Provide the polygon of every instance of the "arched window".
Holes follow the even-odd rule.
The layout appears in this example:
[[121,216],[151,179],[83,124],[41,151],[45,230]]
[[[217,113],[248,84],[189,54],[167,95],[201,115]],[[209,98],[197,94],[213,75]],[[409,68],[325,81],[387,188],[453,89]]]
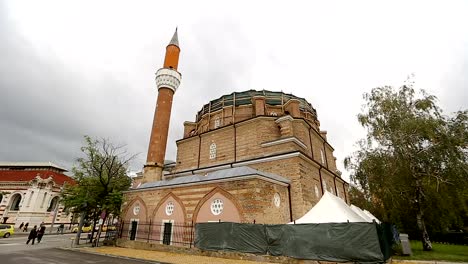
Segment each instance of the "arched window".
[[221,121],[219,117],[216,117],[214,121],[214,127],[215,129],[221,126]]
[[21,195],[19,194],[14,194],[12,198],[11,197],[12,201],[10,208],[11,211],[18,211],[20,207],[21,197]]
[[322,149],[320,150],[321,156],[321,163],[324,164],[325,164],[325,158],[323,150]]
[[27,206],[30,206],[31,201],[34,194],[34,192],[33,190],[30,194],[27,204]]
[[56,208],[58,204],[58,197],[56,197],[58,196],[54,197],[51,201],[47,210],[48,212],[55,211]]

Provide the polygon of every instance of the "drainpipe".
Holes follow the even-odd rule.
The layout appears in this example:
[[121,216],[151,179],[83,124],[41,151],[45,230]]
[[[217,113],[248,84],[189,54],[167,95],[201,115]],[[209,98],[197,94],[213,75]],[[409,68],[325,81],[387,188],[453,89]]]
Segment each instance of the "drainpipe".
[[313,149],[312,141],[311,136],[311,131],[310,131],[312,128],[307,122],[305,123],[309,125],[308,133],[309,131],[309,139],[311,150],[311,156],[312,160],[314,160]]
[[325,145],[325,140],[324,138],[323,144],[323,148],[325,159],[326,168],[328,169],[329,167],[328,162],[327,153]]
[[335,193],[338,197],[338,193],[336,185],[336,175],[334,175],[334,183]]
[[198,134],[199,140],[199,145],[198,154],[197,169],[200,168],[200,161],[201,145],[201,136],[202,135]]
[[321,170],[323,167],[324,166],[320,165],[319,172],[320,183],[322,195],[324,194],[323,184],[322,179]]
[[288,192],[289,206],[290,222],[293,222],[292,205],[291,196],[291,190],[290,186],[292,185],[288,184],[288,188],[287,186]]
[[346,193],[346,188],[345,187],[346,185],[343,181],[343,188],[344,194],[345,202],[348,203],[348,199]]
[[237,148],[237,142],[236,137],[237,139],[236,130],[236,125],[237,124],[233,123],[234,133],[234,162],[238,161],[237,160],[237,154],[236,156]]

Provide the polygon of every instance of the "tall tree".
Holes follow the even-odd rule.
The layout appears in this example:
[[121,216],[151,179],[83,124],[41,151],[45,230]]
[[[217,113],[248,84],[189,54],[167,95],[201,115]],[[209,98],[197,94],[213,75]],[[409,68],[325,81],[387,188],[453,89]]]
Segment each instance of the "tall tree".
[[[436,97],[423,91],[417,95],[411,83],[396,89],[387,86],[375,88],[369,93],[364,94],[365,104],[362,113],[358,115],[359,122],[367,131],[367,137],[359,142],[360,149],[345,160],[345,168],[352,170],[351,179],[361,187],[367,199],[380,206],[384,219],[396,222],[404,226],[412,222],[416,224],[420,234],[424,250],[432,250],[432,245],[429,237],[427,224],[434,229],[446,228],[459,221],[459,213],[466,209],[468,199],[465,189],[468,182],[467,152],[468,140],[468,119],[466,110],[455,113],[451,116],[444,116],[441,109],[437,106]],[[407,217],[415,217],[412,221]]]
[[122,192],[130,188],[131,180],[127,175],[127,171],[129,163],[135,156],[127,153],[124,145],[115,145],[105,139],[94,139],[85,135],[85,145],[81,149],[83,156],[77,159],[77,166],[72,169],[75,185],[66,187],[63,193],[63,201],[65,206],[82,215],[77,235],[76,243],[78,243],[85,216],[95,221],[104,213],[106,218],[108,214],[119,215],[122,201]]

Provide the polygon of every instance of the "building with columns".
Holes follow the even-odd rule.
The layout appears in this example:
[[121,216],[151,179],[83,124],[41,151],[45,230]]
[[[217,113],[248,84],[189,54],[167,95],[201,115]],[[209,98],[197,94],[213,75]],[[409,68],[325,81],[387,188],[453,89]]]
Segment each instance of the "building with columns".
[[71,178],[64,174],[66,170],[50,162],[0,162],[0,221],[6,223],[14,223],[17,228],[22,223],[29,223],[29,226],[39,225],[41,223],[70,223],[72,215],[64,212],[64,207],[59,201],[62,188],[65,184],[73,184],[74,182]]
[[163,223],[192,223],[212,221],[249,222],[272,224],[288,223],[301,217],[317,203],[325,191],[333,193],[348,203],[348,184],[342,178],[336,166],[336,159],[333,154],[334,149],[327,139],[327,131],[321,130],[316,111],[306,99],[281,92],[251,90],[224,95],[205,104],[196,115],[195,120],[184,122],[184,136],[177,141],[177,155],[175,165],[169,170],[165,170],[164,161],[173,97],[181,81],[181,74],[177,71],[180,49],[176,30],[167,48],[163,68],[156,71],[156,85],[158,94],[147,158],[140,184],[125,193],[125,203],[123,209],[123,217],[124,221]]

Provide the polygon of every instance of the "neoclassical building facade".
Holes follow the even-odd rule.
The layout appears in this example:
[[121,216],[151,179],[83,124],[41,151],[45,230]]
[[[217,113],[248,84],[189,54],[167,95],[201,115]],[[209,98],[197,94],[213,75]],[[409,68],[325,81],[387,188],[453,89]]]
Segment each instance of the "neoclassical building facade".
[[169,172],[164,168],[164,158],[173,97],[181,80],[181,74],[177,72],[179,54],[180,50],[176,33],[167,48],[164,66],[156,72],[156,80],[158,95],[147,159],[141,182],[125,194],[125,201],[122,217],[126,221],[161,223],[192,223],[214,221],[249,222],[275,224],[291,222],[301,217],[316,204],[326,190],[348,202],[348,186],[337,169],[332,146],[327,139],[327,132],[321,130],[316,111],[306,99],[281,92],[251,90],[224,95],[205,104],[196,115],[195,121],[185,121],[183,138],[177,141],[177,157]]
[[29,226],[39,225],[41,223],[69,223],[71,219],[72,215],[64,212],[64,207],[60,203],[60,195],[62,187],[66,184],[72,184],[73,180],[65,174],[66,170],[50,162],[0,162],[0,221],[6,223],[13,223],[17,227],[22,223],[29,223]]

